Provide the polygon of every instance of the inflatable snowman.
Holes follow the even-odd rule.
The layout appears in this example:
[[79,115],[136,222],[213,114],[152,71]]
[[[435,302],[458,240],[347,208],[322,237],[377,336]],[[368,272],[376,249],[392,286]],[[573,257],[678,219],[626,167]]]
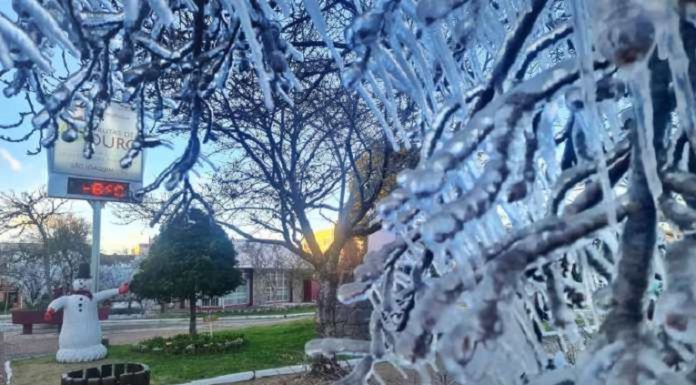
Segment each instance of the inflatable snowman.
[[104,290],[93,294],[89,291],[91,284],[89,264],[82,264],[79,268],[78,276],[73,282],[73,290],[71,294],[60,297],[51,302],[44,316],[46,320],[51,320],[58,310],[63,309],[63,321],[59,339],[59,349],[56,355],[57,361],[62,363],[83,362],[98,360],[104,358],[107,354],[107,349],[102,343],[102,336],[100,322],[98,318],[98,303],[117,295],[127,293],[129,284],[124,283],[117,289]]

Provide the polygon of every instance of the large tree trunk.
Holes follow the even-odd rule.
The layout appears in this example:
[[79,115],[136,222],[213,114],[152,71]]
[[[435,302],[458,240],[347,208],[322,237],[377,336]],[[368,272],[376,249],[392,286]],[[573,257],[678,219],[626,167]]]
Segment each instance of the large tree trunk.
[[190,318],[189,319],[189,333],[192,337],[193,336],[197,334],[196,323],[196,316],[197,318],[196,309],[196,297],[192,295],[189,299]]
[[[345,305],[338,301],[337,294],[338,288],[342,283],[338,273],[334,272],[329,274],[325,273],[319,275],[320,288],[319,292],[316,325],[318,337],[327,337],[361,339],[365,340],[369,339],[369,321],[372,308],[369,302],[361,302],[351,305]],[[314,357],[311,370],[311,374],[332,380],[338,380],[348,373],[339,365],[336,357],[322,357]]]
[[332,272],[319,275],[320,283],[317,317],[317,332],[320,337],[343,337],[359,339],[369,339],[369,322],[371,310],[371,305],[367,302],[362,302],[350,305],[345,305],[339,302],[337,298],[338,287],[343,283],[338,273]]

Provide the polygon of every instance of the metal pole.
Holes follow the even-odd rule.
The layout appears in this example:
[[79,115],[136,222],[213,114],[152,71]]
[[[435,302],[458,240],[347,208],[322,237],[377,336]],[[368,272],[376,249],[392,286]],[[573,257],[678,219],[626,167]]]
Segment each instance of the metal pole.
[[99,277],[100,255],[100,238],[101,216],[101,211],[103,203],[99,201],[90,201],[93,210],[92,233],[92,244],[91,255],[90,274],[91,272],[93,286],[92,291],[96,293],[99,289]]

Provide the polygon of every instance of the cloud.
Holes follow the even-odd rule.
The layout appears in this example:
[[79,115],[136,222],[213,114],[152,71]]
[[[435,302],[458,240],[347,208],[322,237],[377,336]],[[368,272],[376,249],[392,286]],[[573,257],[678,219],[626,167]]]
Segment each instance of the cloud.
[[22,163],[11,155],[9,151],[3,148],[0,148],[0,159],[2,159],[6,161],[12,171],[17,172],[21,171],[22,167]]

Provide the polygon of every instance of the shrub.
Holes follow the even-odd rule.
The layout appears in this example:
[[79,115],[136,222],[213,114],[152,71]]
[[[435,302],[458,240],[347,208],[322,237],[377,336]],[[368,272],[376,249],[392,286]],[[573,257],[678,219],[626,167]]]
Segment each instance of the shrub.
[[177,355],[186,354],[196,355],[200,354],[219,353],[231,352],[239,349],[247,343],[244,335],[223,333],[224,334],[201,334],[193,336],[186,334],[182,334],[167,338],[157,337],[133,345],[132,351],[142,353],[161,353]]

